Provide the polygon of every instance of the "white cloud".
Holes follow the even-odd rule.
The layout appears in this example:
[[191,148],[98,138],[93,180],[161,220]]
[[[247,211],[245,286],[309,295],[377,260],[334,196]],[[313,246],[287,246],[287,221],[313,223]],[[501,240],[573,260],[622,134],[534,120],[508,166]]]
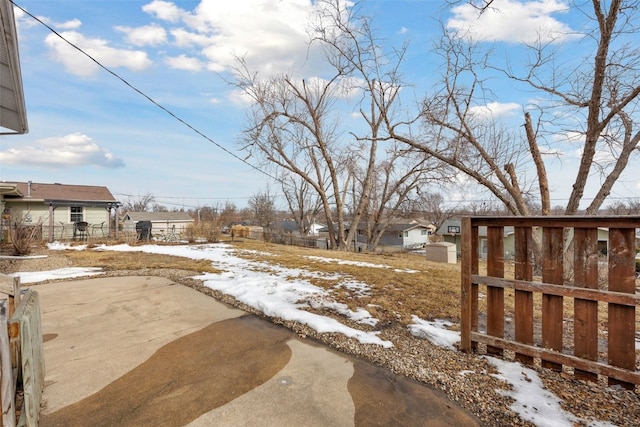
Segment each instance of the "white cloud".
[[55,26],[60,29],[65,30],[71,30],[76,29],[82,26],[81,20],[77,19],[73,19],[68,21],[67,21],[60,24],[56,24]]
[[270,0],[246,0],[231,2],[221,2],[217,0],[202,0],[196,8],[191,12],[180,9],[176,4],[163,1],[154,1],[142,9],[171,23],[181,22],[184,26],[169,29],[177,46],[197,48],[207,64],[206,68],[212,71],[221,72],[236,64],[237,57],[244,57],[252,69],[258,67],[264,75],[291,70],[301,66],[307,57],[308,39],[306,28],[310,15],[316,7],[311,0],[295,0],[283,2],[274,2]]
[[[67,40],[107,67],[124,67],[134,71],[140,71],[150,66],[151,62],[144,51],[122,49],[118,49],[108,46],[108,41],[95,38],[88,38],[76,31],[68,31],[60,34]],[[93,75],[99,70],[99,66],[55,34],[49,34],[45,39],[45,43],[49,46],[55,59],[63,63],[66,69],[73,74],[86,77]]]
[[155,24],[134,28],[123,26],[114,27],[119,31],[125,33],[129,43],[138,46],[147,46],[145,45],[155,46],[163,44],[167,42],[167,35],[164,28]]
[[74,133],[59,137],[46,138],[36,141],[34,145],[11,148],[0,153],[0,163],[42,166],[56,168],[62,167],[95,165],[107,168],[117,168],[124,167],[124,161],[116,157],[110,152],[101,148],[96,142],[86,135],[79,133]]
[[183,54],[175,57],[169,57],[165,58],[165,63],[171,67],[171,68],[190,71],[200,71],[204,68],[202,62],[198,59],[193,57],[189,57]]
[[152,2],[142,7],[143,11],[154,16],[159,19],[173,23],[177,22],[184,17],[185,13],[184,11],[177,7],[174,3],[166,1],[158,0],[153,0]]
[[470,108],[470,112],[474,117],[481,118],[494,118],[508,116],[512,116],[522,111],[522,105],[515,103],[508,103],[492,102],[485,105],[472,107]]
[[214,42],[210,36],[192,32],[188,31],[183,28],[176,28],[170,30],[171,35],[173,36],[175,45],[181,47],[206,46]]
[[237,106],[242,108],[250,106],[254,103],[250,96],[243,91],[238,89],[237,90],[233,90],[227,93],[227,99],[233,104]]
[[566,24],[556,19],[551,15],[569,12],[569,6],[564,1],[558,0],[519,1],[513,0],[494,0],[490,8],[486,9],[482,14],[470,4],[465,3],[452,9],[453,16],[447,23],[447,28],[470,36],[475,40],[512,42],[516,43],[523,42],[531,43],[538,40],[559,42],[575,36],[575,32]]

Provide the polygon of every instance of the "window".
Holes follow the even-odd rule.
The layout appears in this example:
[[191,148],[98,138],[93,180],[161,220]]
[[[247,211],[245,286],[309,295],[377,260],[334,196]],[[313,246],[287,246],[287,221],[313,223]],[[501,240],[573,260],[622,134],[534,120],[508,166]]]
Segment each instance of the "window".
[[83,208],[79,206],[71,206],[70,209],[70,221],[73,222],[78,222],[83,221]]
[[460,234],[460,226],[448,226],[448,233],[451,234]]
[[427,235],[427,231],[426,229],[422,229],[421,231],[421,235],[423,236]]
[[408,233],[409,235],[408,231],[404,231],[404,237],[408,238]]

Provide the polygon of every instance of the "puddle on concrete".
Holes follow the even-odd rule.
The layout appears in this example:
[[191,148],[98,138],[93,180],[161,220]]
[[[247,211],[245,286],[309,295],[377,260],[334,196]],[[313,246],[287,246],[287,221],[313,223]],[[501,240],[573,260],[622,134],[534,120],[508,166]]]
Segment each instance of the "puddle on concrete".
[[401,376],[392,373],[384,369],[359,361],[354,361],[354,374],[348,384],[349,391],[353,399],[355,407],[355,426],[433,426],[479,426],[478,421],[473,417],[452,403],[444,394]]
[[[215,323],[199,331],[175,340],[161,348],[142,364],[95,394],[51,414],[42,415],[40,426],[153,426],[183,426],[210,410],[219,407],[269,380],[287,364],[292,352],[285,342],[291,338],[291,332],[254,316],[244,316]],[[89,371],[77,375],[92,375]]]

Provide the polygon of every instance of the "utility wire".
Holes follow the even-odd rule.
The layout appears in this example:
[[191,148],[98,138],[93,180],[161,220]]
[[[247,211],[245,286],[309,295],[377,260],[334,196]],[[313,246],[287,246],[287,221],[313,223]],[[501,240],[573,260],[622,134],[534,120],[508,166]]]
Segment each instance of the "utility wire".
[[209,137],[173,112],[156,101],[148,95],[130,83],[124,78],[101,63],[82,49],[67,39],[50,26],[13,1],[14,0],[8,0],[15,6],[36,21],[42,25],[66,43],[84,55],[104,70],[119,80],[131,89],[136,92],[157,107],[190,129],[194,132],[231,156],[255,170],[276,181],[285,184],[282,180],[275,177],[263,170],[243,159]]

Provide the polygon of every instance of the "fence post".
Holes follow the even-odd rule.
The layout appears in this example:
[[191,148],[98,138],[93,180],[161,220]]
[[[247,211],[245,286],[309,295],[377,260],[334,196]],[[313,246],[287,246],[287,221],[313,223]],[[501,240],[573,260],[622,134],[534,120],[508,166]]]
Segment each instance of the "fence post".
[[[609,228],[609,275],[608,286],[610,291],[629,293],[635,293],[635,228]],[[609,332],[608,337],[608,359],[610,364],[630,370],[635,370],[635,306],[628,306],[610,303],[608,309]],[[609,385],[618,384],[629,389],[633,389],[634,385],[632,384],[609,378]]]
[[[574,236],[573,240],[574,250],[574,286],[592,289],[598,289],[598,243],[597,228],[574,228]],[[576,298],[574,302],[574,354],[581,358],[594,361],[598,360],[598,302]],[[597,381],[597,375],[576,368],[574,374],[576,378],[593,381]]]
[[[533,345],[534,341],[533,330],[533,292],[520,290],[516,290],[514,295],[515,329],[515,338],[518,342],[529,345]],[[532,242],[532,227],[514,227],[515,257],[515,265],[514,278],[518,280],[531,281],[533,273],[531,246]],[[515,358],[520,362],[531,366],[534,362],[533,357],[517,353]]]
[[[493,277],[504,278],[504,242],[503,238],[504,230],[503,226],[487,226],[487,242],[488,246],[487,261],[487,275]],[[495,337],[504,338],[504,289],[500,287],[496,287],[487,285],[487,334]],[[487,353],[502,356],[503,350],[493,346],[487,346]]]
[[[543,262],[543,268],[542,279],[544,283],[563,285],[563,273],[564,231],[563,227],[545,227],[543,230],[543,236],[542,240],[543,248],[542,252]],[[558,351],[562,351],[563,330],[563,296],[544,294],[543,292],[542,297],[542,347],[552,349]],[[562,367],[560,364],[543,360],[541,366],[561,372]]]
[[473,275],[472,266],[471,221],[469,216],[461,219],[462,233],[461,250],[462,254],[461,269],[461,338],[460,349],[467,352],[471,351],[472,347],[471,342],[472,318],[472,273]]

